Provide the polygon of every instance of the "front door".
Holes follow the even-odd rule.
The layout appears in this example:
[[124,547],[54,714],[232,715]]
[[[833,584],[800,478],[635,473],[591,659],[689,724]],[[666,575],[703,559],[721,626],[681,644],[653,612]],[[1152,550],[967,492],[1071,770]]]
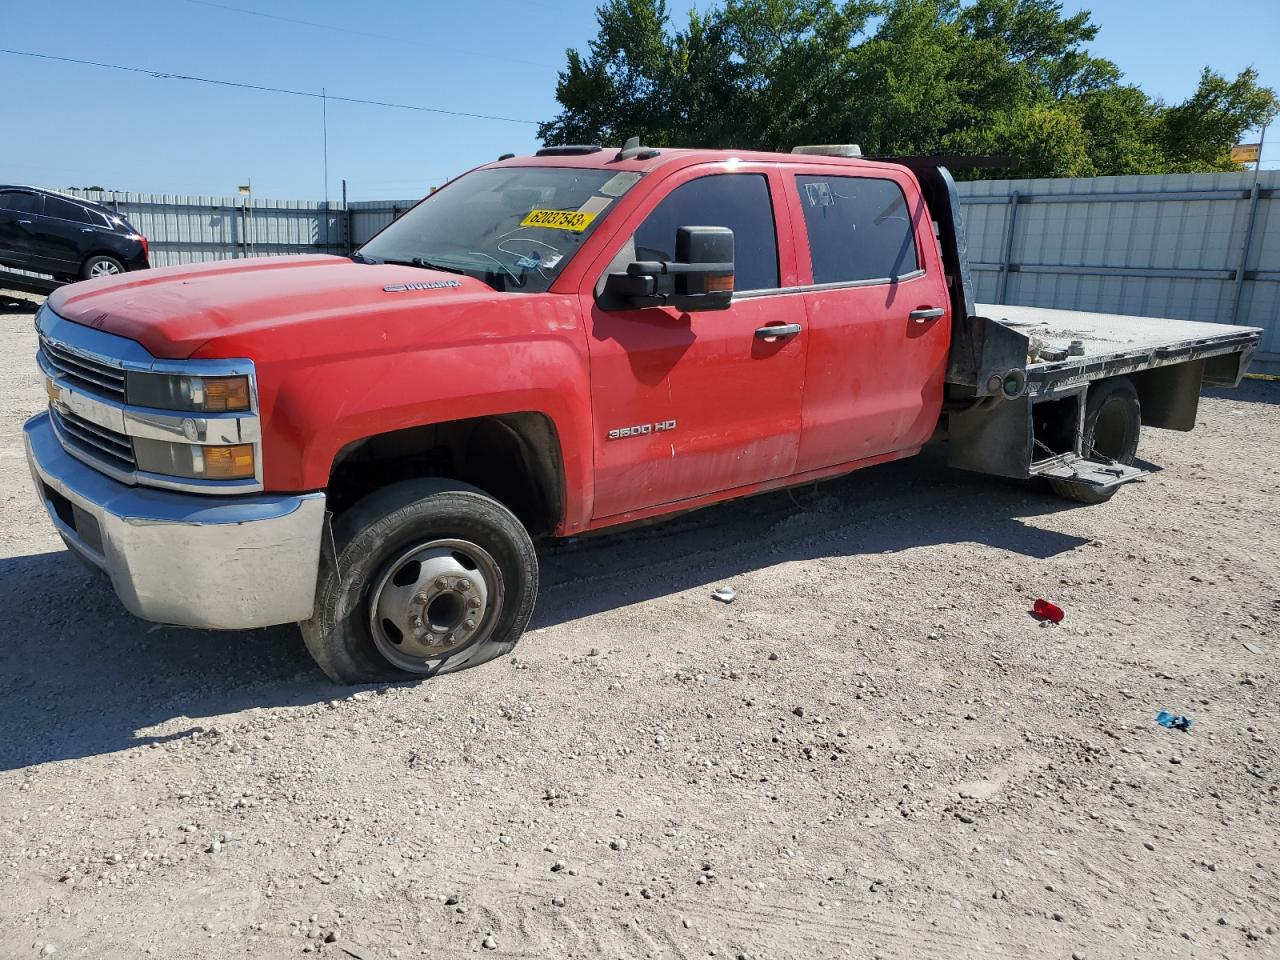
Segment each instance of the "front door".
[[[799,446],[806,343],[802,297],[778,292],[794,283],[794,263],[788,243],[781,263],[777,236],[790,236],[779,174],[764,165],[714,165],[681,171],[633,215],[609,263],[587,274],[583,313],[588,317],[596,476],[593,518],[607,518],[783,477],[793,473]],[[728,310],[686,313],[673,308],[602,310],[595,300],[608,272],[623,272],[630,261],[674,260],[675,231],[682,226],[725,226],[735,231],[735,296]],[[765,327],[792,327],[779,336],[769,336]]]
[[0,195],[0,261],[17,267],[34,267],[36,260],[36,226],[43,204],[43,196],[23,191],[2,191]]

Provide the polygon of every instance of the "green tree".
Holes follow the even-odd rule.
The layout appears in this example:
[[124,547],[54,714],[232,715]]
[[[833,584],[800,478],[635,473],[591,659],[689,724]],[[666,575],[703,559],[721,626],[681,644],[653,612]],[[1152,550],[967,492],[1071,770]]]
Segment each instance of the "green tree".
[[971,127],[948,136],[946,143],[949,152],[979,155],[1012,155],[1021,161],[1016,169],[1003,172],[1007,175],[1055,177],[1080,177],[1097,175],[1099,171],[1089,153],[1090,140],[1077,105],[1066,102],[1045,102],[998,115],[992,123],[979,127]]
[[1229,158],[1230,147],[1248,130],[1262,127],[1276,116],[1280,103],[1272,90],[1258,85],[1258,73],[1251,68],[1241,72],[1233,82],[1205,67],[1195,93],[1183,103],[1164,110],[1161,116],[1161,146],[1174,172],[1191,172],[1238,169]]
[[1162,145],[1161,106],[1136,87],[1128,85],[1116,85],[1084,92],[1075,99],[1083,126],[1088,134],[1087,151],[1097,172],[1107,175],[1139,175],[1169,172],[1170,166]]
[[1091,56],[1082,46],[1096,37],[1099,28],[1091,22],[1091,14],[1086,10],[1064,19],[1061,4],[1050,0],[979,0],[961,12],[959,18],[969,36],[992,41],[1002,46],[1009,62],[1025,70],[1043,92],[1057,99],[1115,84],[1121,76],[1118,67],[1110,61]]
[[1120,67],[1087,51],[1099,30],[1088,11],[1066,16],[1055,0],[835,0],[729,0],[674,26],[665,0],[610,0],[596,11],[600,30],[584,55],[571,49],[557,87],[560,113],[539,127],[545,143],[618,142],[634,134],[650,145],[728,147],[785,151],[802,142],[858,142],[869,156],[950,151],[1014,154],[1020,176],[1074,176],[1232,169],[1228,150],[1244,131],[1261,125],[1276,113],[1276,96],[1248,69],[1232,81],[1206,70],[1193,97],[1170,107],[1123,83]]

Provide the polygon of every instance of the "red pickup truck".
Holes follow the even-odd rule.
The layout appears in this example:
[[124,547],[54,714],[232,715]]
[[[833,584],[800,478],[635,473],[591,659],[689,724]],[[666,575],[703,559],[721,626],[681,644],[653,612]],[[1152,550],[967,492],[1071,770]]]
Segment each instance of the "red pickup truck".
[[1008,477],[1044,476],[1059,494],[1098,503],[1144,472],[1133,464],[1140,425],[1190,430],[1202,383],[1237,384],[1260,338],[1255,328],[973,304],[955,183],[932,159],[861,160],[851,148],[800,148],[793,154],[651,149],[630,141],[624,148],[560,147],[484,165],[432,194],[349,257],[311,256],[206,263],[89,281],[57,290],[36,316],[50,407],[25,426],[27,454],[39,495],[70,549],[109,576],[122,602],[138,616],[175,625],[235,629],[298,621],[310,652],[333,681],[348,683],[447,672],[482,663],[513,648],[532,614],[539,580],[533,537],[574,535],[833,475],[911,455],[934,436],[948,437],[953,465]]

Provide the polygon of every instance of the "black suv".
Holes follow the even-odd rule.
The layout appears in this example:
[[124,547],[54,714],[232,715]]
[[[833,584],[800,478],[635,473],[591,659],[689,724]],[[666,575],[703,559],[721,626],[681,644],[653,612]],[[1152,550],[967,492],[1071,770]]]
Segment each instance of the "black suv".
[[50,274],[59,279],[70,281],[110,275],[149,267],[147,239],[115,212],[97,203],[34,188],[0,185],[0,264],[25,270]]

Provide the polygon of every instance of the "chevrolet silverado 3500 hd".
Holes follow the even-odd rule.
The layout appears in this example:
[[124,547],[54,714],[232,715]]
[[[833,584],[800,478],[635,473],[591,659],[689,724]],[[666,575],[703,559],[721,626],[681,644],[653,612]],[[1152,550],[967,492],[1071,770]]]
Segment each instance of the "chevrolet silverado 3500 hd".
[[443,673],[479,664],[511,650],[529,621],[539,584],[533,536],[568,536],[839,474],[911,455],[945,431],[952,465],[1005,477],[1044,477],[1058,494],[1096,504],[1144,473],[1134,463],[1140,426],[1191,430],[1202,384],[1237,385],[1260,338],[1255,328],[973,303],[957,196],[948,171],[923,158],[878,163],[815,147],[791,155],[628,146],[556,147],[478,167],[425,199],[349,257],[319,255],[204,263],[93,280],[57,290],[36,317],[50,407],[25,425],[25,443],[37,491],[68,547],[108,575],[125,607],[143,619],[233,630],[296,621],[316,662],[337,683]]

